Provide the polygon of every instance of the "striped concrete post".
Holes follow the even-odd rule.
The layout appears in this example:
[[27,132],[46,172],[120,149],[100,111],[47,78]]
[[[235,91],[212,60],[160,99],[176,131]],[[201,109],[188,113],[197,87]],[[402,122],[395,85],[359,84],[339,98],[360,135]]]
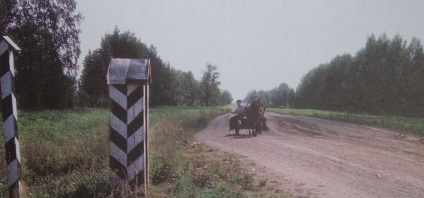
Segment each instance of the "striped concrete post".
[[3,36],[3,39],[0,43],[0,70],[1,104],[1,109],[3,117],[3,125],[5,141],[7,172],[8,170],[7,179],[8,183],[9,197],[20,197],[22,193],[22,186],[20,181],[21,175],[21,167],[20,148],[18,139],[17,116],[17,112],[16,99],[14,95],[14,65],[13,50],[21,50],[8,36]]
[[118,189],[127,184],[132,188],[139,186],[144,183],[143,193],[146,194],[148,173],[147,170],[147,142],[148,120],[148,92],[150,77],[150,64],[148,59],[111,59],[108,72],[109,95],[111,112],[110,129],[111,155],[110,153],[111,184],[114,189]]

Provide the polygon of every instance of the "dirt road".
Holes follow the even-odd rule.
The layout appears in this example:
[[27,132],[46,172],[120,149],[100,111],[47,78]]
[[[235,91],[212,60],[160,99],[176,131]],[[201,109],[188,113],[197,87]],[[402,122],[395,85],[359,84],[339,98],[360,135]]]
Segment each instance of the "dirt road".
[[266,118],[270,131],[263,132],[259,137],[249,138],[247,130],[242,130],[240,136],[235,136],[228,131],[228,120],[230,115],[221,116],[211,122],[207,128],[198,133],[196,137],[199,141],[223,151],[227,151],[247,156],[251,160],[255,161],[257,165],[263,167],[277,177],[282,178],[282,182],[287,191],[295,197],[380,197],[424,198],[424,139],[410,135],[405,135],[392,131],[378,128],[305,117],[284,116],[274,113],[267,113]]

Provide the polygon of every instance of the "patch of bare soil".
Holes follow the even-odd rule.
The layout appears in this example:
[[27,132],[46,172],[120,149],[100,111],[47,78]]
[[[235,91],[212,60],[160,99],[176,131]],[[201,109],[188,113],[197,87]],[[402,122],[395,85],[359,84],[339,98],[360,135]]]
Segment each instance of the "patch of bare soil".
[[251,163],[261,181],[267,181],[266,185],[273,182],[277,184],[294,197],[406,197],[411,198],[424,197],[424,146],[422,137],[418,137],[384,129],[306,117],[283,116],[275,113],[266,113],[267,124],[270,129],[257,137],[249,138],[247,129],[242,131],[240,136],[236,136],[228,131],[228,122],[230,115],[221,116],[211,122],[207,128],[198,133],[196,137],[199,141],[208,145],[212,148],[244,156],[249,160],[256,163]]

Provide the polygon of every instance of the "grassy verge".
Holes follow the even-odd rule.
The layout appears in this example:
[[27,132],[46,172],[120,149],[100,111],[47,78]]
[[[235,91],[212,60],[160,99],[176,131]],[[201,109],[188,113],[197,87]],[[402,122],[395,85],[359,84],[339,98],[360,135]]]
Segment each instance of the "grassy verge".
[[366,125],[398,130],[415,134],[420,135],[424,135],[424,119],[420,118],[397,117],[395,116],[378,116],[368,115],[356,114],[341,112],[336,112],[319,110],[303,109],[283,109],[269,108],[268,111],[270,111],[286,115],[314,117],[331,120],[335,120],[339,121]]
[[[109,153],[108,130],[108,122],[109,114],[107,110],[103,109],[89,109],[78,111],[54,111],[32,112],[18,112],[18,125],[21,150],[22,168],[22,180],[26,189],[26,197],[107,197],[109,186],[108,159]],[[7,192],[7,187],[4,175],[6,170],[4,160],[1,160],[0,169],[1,180],[0,197],[4,197]],[[0,152],[0,158],[5,159],[3,146]],[[2,141],[1,145],[5,145]]]
[[[19,112],[19,136],[21,144],[22,172],[22,180],[25,186],[26,197],[110,197],[109,174],[109,157],[110,147],[108,138],[109,114],[109,109],[85,109],[87,110],[67,111]],[[226,109],[212,108],[195,108],[172,107],[164,108],[150,109],[150,149],[149,156],[150,178],[149,197],[245,197],[244,191],[254,189],[252,174],[245,170],[235,158],[223,156],[213,161],[208,161],[199,145],[193,143],[193,135],[208,124],[211,119],[226,112]],[[6,167],[5,160],[0,160],[0,197],[7,197]],[[0,138],[0,159],[5,159],[4,138]]]
[[204,158],[190,152],[199,145],[193,143],[193,137],[196,132],[207,125],[211,119],[226,112],[224,109],[210,109],[174,108],[170,111],[163,109],[155,109],[158,111],[166,111],[166,113],[157,114],[157,117],[152,117],[152,120],[156,120],[152,126],[152,135],[150,139],[150,177],[152,185],[149,191],[149,197],[244,197],[241,189],[239,189],[234,181],[240,181],[245,188],[249,188],[251,181],[251,175],[242,173],[241,171],[234,171],[236,175],[224,178],[216,177],[217,173],[228,173],[232,167],[217,166],[213,164],[210,169],[202,169],[207,163]]

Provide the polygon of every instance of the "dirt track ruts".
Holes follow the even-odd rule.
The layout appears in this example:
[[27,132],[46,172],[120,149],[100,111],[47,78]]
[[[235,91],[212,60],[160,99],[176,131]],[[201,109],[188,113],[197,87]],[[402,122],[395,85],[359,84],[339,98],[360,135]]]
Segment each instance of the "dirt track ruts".
[[234,136],[228,129],[229,114],[218,117],[209,124],[207,128],[197,134],[196,138],[200,141],[218,149],[244,155],[266,169],[284,178],[283,184],[287,191],[295,197],[299,196],[316,197],[403,197],[413,198],[424,197],[424,139],[411,135],[405,135],[394,131],[378,128],[306,117],[283,116],[275,113],[267,113],[266,117],[270,131],[264,131],[261,136],[249,138],[247,130],[242,130],[240,136]]

